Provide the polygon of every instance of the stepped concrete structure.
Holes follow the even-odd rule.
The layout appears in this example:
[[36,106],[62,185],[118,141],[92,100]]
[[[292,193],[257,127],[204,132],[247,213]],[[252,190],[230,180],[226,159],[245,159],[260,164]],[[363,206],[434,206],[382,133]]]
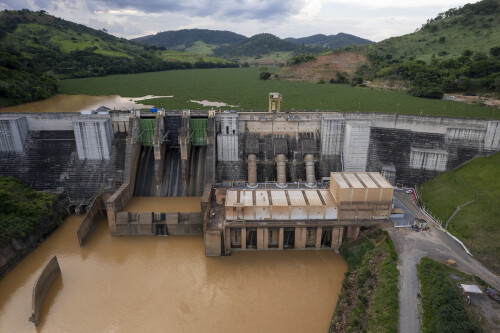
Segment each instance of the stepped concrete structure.
[[[263,112],[249,111],[182,110],[120,111],[81,113],[52,113],[0,114],[0,174],[14,176],[35,189],[65,188],[76,211],[90,204],[98,193],[111,192],[106,207],[111,233],[118,235],[160,235],[205,234],[207,255],[224,255],[235,251],[259,249],[337,248],[343,238],[355,238],[361,227],[381,223],[387,215],[389,198],[379,195],[377,204],[367,204],[368,197],[374,203],[379,186],[414,186],[477,157],[490,155],[500,150],[500,120],[420,116],[395,114],[323,111],[315,112],[282,110],[280,93],[270,93],[269,110]],[[201,196],[201,210],[192,213],[167,211],[147,212],[121,212],[132,196]],[[358,195],[350,201],[333,190],[332,185],[345,182]]]

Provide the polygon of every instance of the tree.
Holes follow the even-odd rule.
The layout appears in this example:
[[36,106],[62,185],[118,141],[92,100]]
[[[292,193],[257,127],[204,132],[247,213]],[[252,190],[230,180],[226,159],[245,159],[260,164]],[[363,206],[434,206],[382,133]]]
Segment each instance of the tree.
[[489,49],[490,56],[491,55],[495,57],[500,56],[500,47],[493,47]]
[[262,80],[266,80],[270,78],[271,74],[268,72],[261,72],[260,75],[260,79]]

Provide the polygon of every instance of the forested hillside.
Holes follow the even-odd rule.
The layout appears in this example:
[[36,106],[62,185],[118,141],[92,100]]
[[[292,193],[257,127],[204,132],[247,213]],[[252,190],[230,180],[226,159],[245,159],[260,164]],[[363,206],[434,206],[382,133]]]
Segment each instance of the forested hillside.
[[372,41],[349,34],[343,33],[339,33],[336,35],[331,35],[317,34],[312,36],[300,38],[285,38],[285,41],[291,42],[295,44],[310,46],[323,47],[332,49],[340,47],[344,47],[352,45],[360,45],[373,43]]
[[57,92],[56,79],[96,76],[125,73],[133,73],[174,69],[237,66],[225,60],[196,56],[168,51],[154,46],[144,45],[109,35],[105,30],[101,31],[48,15],[45,11],[33,12],[26,10],[0,12],[0,107],[47,98]]
[[[371,80],[373,86],[406,90],[413,96],[431,98],[442,98],[445,93],[456,93],[494,95],[500,93],[500,0],[484,0],[473,4],[469,4],[457,9],[450,9],[429,20],[414,33],[388,39],[374,44],[349,46],[343,49],[334,51],[336,62],[358,68],[354,75],[350,75],[342,83],[350,82],[355,85]],[[352,63],[352,52],[365,54],[370,64],[362,62]],[[310,60],[310,67],[314,67],[314,60]],[[298,66],[293,62],[289,62],[290,66]],[[342,54],[347,57],[342,62]]]
[[300,45],[285,41],[274,35],[266,33],[262,33],[253,36],[247,40],[228,46],[223,46],[219,47],[214,50],[214,55],[221,57],[232,59],[244,57],[253,57],[266,55],[273,52],[292,52],[293,54],[310,53],[316,54],[325,51],[326,49],[318,47],[311,47]]
[[200,29],[184,29],[184,30],[160,32],[156,34],[133,39],[135,41],[159,47],[164,47],[168,49],[176,50],[205,55],[214,55],[228,59],[236,59],[245,61],[251,58],[258,59],[264,57],[271,57],[273,53],[276,60],[276,54],[281,54],[283,63],[294,55],[305,53],[316,54],[332,48],[341,47],[356,44],[360,44],[372,43],[371,41],[348,34],[341,33],[328,36],[320,34],[308,37],[300,38],[289,38],[283,39],[268,33],[263,33],[255,35],[249,38],[229,31],[223,31]]
[[154,35],[150,35],[133,39],[135,41],[159,47],[165,47],[166,49],[191,52],[197,46],[203,45],[207,48],[199,51],[206,52],[201,54],[212,54],[213,49],[219,46],[226,45],[224,46],[230,45],[247,40],[248,37],[228,31],[223,31],[203,29],[182,29],[184,30],[160,32]]
[[444,92],[463,92],[467,93],[482,92],[500,92],[500,0],[484,0],[474,4],[468,4],[458,9],[451,9],[426,22],[420,30],[412,34],[386,40],[363,48],[372,64],[372,68],[363,67],[357,74],[365,80],[382,79],[409,81],[409,93],[415,96],[434,98],[441,98]]

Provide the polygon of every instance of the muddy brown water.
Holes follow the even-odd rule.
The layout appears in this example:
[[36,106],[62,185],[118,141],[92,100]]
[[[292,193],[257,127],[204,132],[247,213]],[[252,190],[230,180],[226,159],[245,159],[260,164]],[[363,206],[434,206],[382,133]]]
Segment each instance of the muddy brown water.
[[[330,251],[287,251],[243,252],[227,257],[205,257],[202,236],[136,237],[110,236],[106,219],[101,221],[85,247],[79,248],[76,231],[83,217],[71,215],[51,236],[21,262],[0,282],[0,332],[236,332],[326,332],[337,300],[346,267],[343,257]],[[58,258],[62,273],[50,290],[44,303],[41,323],[36,329],[28,319],[31,314],[31,297],[33,284],[42,267],[55,254]]]
[[[151,108],[154,106],[136,103],[138,100],[161,97],[159,96],[146,96],[137,98],[123,97],[118,95],[100,96],[78,95],[70,95],[60,94],[41,101],[33,102],[11,107],[0,108],[0,112],[16,113],[17,112],[27,113],[48,112],[78,112],[88,110],[95,110],[101,106],[104,106],[110,109],[120,110],[124,109],[128,110],[132,109]],[[160,96],[164,98],[169,96]]]
[[201,210],[201,197],[133,197],[122,210],[124,212],[191,212],[196,212]]

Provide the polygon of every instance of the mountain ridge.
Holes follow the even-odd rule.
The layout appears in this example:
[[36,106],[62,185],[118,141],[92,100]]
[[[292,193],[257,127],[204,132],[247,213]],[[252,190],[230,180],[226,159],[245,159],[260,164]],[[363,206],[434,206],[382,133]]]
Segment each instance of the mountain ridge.
[[[345,46],[355,44],[360,44],[371,43],[371,41],[352,35],[343,33],[328,36],[319,34],[302,38],[287,38],[283,39],[268,33],[260,33],[249,37],[229,31],[223,30],[195,29],[183,29],[177,30],[160,32],[154,35],[149,35],[132,39],[134,41],[145,43],[159,47],[163,47],[183,51],[192,51],[199,50],[200,54],[208,54],[226,58],[260,56],[275,52],[291,52],[296,55],[300,53],[313,53],[315,54],[326,51],[330,46],[337,47],[340,45]],[[255,40],[265,41],[267,46],[263,47],[256,45]],[[319,42],[318,36],[323,36]],[[269,48],[270,44],[275,48]]]
[[290,37],[283,39],[294,43],[299,44],[303,44],[307,46],[314,46],[325,47],[333,49],[339,47],[344,47],[352,45],[357,45],[370,44],[374,42],[351,34],[341,32],[335,35],[331,35],[317,34],[306,37],[298,38],[294,38]]

